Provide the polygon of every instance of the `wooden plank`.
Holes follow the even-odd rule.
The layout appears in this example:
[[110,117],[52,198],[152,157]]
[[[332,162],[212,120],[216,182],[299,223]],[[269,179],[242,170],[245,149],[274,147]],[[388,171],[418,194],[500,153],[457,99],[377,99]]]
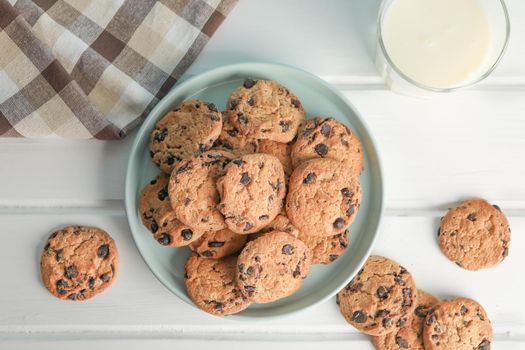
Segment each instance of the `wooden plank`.
[[[331,334],[335,336],[356,335],[356,331],[345,323],[333,300],[298,314],[269,322],[240,322],[208,316],[181,301],[161,285],[150,272],[136,250],[124,217],[82,214],[62,215],[16,215],[0,215],[2,242],[0,250],[0,269],[4,286],[0,300],[0,337],[16,337],[64,335],[80,336],[86,332],[96,334],[138,334],[142,332],[154,336],[216,334],[233,337],[239,334],[248,334],[255,337],[269,334],[284,335]],[[520,277],[525,261],[525,255],[519,253],[525,249],[525,236],[518,234],[525,229],[525,217],[510,218],[514,234],[508,259],[498,268],[477,272],[469,272],[459,268],[444,257],[439,250],[435,236],[438,217],[393,217],[387,218],[374,252],[393,258],[410,270],[415,277],[418,287],[430,292],[441,298],[464,296],[474,298],[483,304],[490,316],[497,334],[508,334],[513,337],[525,336],[525,314],[519,311],[525,309],[525,301],[515,297],[520,290],[525,290],[525,280]],[[119,278],[112,287],[92,300],[82,303],[73,303],[61,301],[49,295],[39,279],[39,257],[46,238],[52,230],[68,223],[96,225],[109,231],[116,240],[120,253],[121,269]]]

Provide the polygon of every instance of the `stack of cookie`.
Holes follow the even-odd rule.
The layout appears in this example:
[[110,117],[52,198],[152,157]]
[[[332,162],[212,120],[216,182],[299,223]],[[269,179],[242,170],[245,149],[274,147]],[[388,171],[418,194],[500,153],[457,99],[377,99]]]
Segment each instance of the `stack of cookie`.
[[316,117],[307,121],[302,102],[285,87],[273,81],[247,79],[228,99],[226,112],[219,112],[214,104],[197,100],[184,101],[160,120],[151,134],[150,147],[152,160],[163,171],[143,189],[140,201],[140,213],[144,224],[161,245],[175,247],[187,246],[194,252],[185,265],[187,292],[198,307],[212,314],[227,315],[241,311],[253,303],[268,303],[290,295],[299,289],[312,264],[329,264],[344,252],[348,245],[348,229],[356,217],[362,197],[359,176],[364,168],[361,142],[349,128],[331,118]]

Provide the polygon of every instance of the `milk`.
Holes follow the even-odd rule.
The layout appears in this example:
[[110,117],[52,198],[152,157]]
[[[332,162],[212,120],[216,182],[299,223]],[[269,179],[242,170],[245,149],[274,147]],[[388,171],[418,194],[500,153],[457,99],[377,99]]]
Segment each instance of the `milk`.
[[460,86],[477,77],[487,57],[491,44],[491,33],[488,21],[478,0],[393,0],[383,18],[381,32],[386,52],[395,66],[404,74],[413,80],[425,86],[436,88],[450,88]]

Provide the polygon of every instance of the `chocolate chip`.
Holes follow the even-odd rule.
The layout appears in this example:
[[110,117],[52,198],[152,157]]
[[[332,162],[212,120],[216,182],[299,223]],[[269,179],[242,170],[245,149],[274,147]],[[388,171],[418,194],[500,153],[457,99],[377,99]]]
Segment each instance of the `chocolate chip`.
[[59,262],[62,260],[63,256],[63,249],[60,249],[56,251],[55,256],[56,261]]
[[192,201],[191,198],[187,197],[184,199],[184,206],[188,206],[191,202]]
[[154,179],[150,181],[150,185],[155,185],[157,183],[157,179]]
[[336,260],[339,256],[340,255],[331,254],[333,255],[329,255],[329,261],[332,262]]
[[164,201],[168,196],[168,189],[166,185],[165,187],[161,189],[158,193],[158,198],[160,201]]
[[255,269],[251,266],[249,266],[246,271],[246,274],[250,276],[253,274],[254,270]]
[[485,339],[479,344],[477,349],[482,350],[490,350],[491,346],[491,344],[489,340]]
[[69,266],[65,268],[64,274],[67,278],[72,279],[76,278],[78,275],[78,271],[75,266]]
[[88,282],[88,287],[91,289],[93,289],[95,285],[96,280],[95,279],[94,277],[89,277]]
[[341,188],[341,193],[342,193],[344,197],[349,198],[351,198],[353,196],[353,192],[351,191],[347,188],[343,188],[342,190]]
[[441,233],[441,228],[439,227],[438,226],[437,235],[439,237]]
[[164,141],[166,137],[168,134],[168,130],[167,128],[163,128],[162,130],[155,135],[154,139],[156,142],[160,142]]
[[241,174],[240,184],[241,183],[243,185],[248,185],[251,181],[251,179],[248,173],[246,172],[245,172]]
[[108,257],[109,251],[109,246],[106,244],[104,244],[100,246],[97,251],[97,256],[100,258],[105,259]]
[[316,173],[314,172],[309,172],[306,177],[303,179],[303,183],[306,184],[310,184],[314,182],[316,178]]
[[326,137],[329,137],[331,132],[331,127],[330,125],[326,123],[321,126],[321,134]]
[[395,277],[394,275],[394,279],[395,283],[399,284],[399,285],[403,286],[405,285],[405,281],[403,280],[401,276],[396,275]]
[[190,161],[188,162],[187,162],[181,166],[178,167],[176,171],[177,174],[180,174],[192,169],[192,162]]
[[238,101],[237,100],[234,100],[230,101],[230,110],[232,110],[236,109],[238,105]]
[[157,240],[160,244],[166,246],[170,244],[171,242],[171,237],[167,234],[165,233],[161,235]]
[[247,222],[246,222],[244,227],[243,230],[245,232],[246,232],[252,229],[253,227],[253,225]]
[[415,313],[418,317],[425,318],[428,313],[427,308],[425,306],[421,305],[415,309]]
[[191,239],[193,235],[193,231],[190,229],[183,229],[181,232],[182,239],[187,241]]
[[202,256],[207,257],[208,257],[208,258],[213,256],[213,252],[209,250],[205,250],[207,251],[203,251],[201,254]]
[[314,148],[315,152],[322,157],[324,157],[328,152],[328,148],[325,144],[321,143],[319,144],[317,144]]
[[254,292],[256,290],[255,286],[251,286],[247,285],[248,286],[244,286],[244,290],[250,294]]
[[426,324],[430,326],[431,325],[436,321],[436,317],[434,313],[432,312],[434,311],[430,311],[428,315],[426,320]]
[[340,229],[344,227],[345,223],[344,219],[339,217],[339,218],[336,219],[333,224],[333,227],[337,229]]
[[252,97],[250,97],[247,102],[249,106],[253,106],[252,107],[255,105],[254,101]]
[[248,123],[248,119],[244,114],[240,114],[239,116],[238,114],[238,122],[242,124],[246,124]]
[[242,263],[238,265],[238,269],[239,273],[243,273],[244,269],[244,263],[243,265]]
[[377,311],[375,315],[376,318],[384,317],[390,314],[390,311],[389,310],[381,309]]
[[214,308],[219,311],[222,311],[224,308],[224,304],[220,302],[215,301],[213,302],[214,304]]
[[404,307],[408,307],[412,305],[412,289],[410,288],[403,288],[402,292],[403,296],[402,306]]
[[468,308],[463,305],[462,305],[460,309],[460,313],[461,315],[465,315],[468,311]]
[[63,280],[64,279],[60,279],[56,281],[56,285],[57,289],[61,289],[69,287],[69,283],[68,285],[67,281]]
[[202,153],[206,151],[206,146],[203,144],[199,143],[198,148],[199,152]]
[[175,157],[171,154],[169,154],[166,159],[166,163],[169,165],[173,165],[175,162]]
[[108,273],[102,273],[104,274],[100,275],[100,279],[104,282],[106,282],[110,280],[110,274]]
[[208,242],[208,247],[216,248],[221,247],[223,247],[225,243],[224,241],[212,241]]
[[499,211],[501,212],[501,209],[498,205],[494,204],[493,203],[493,207]]
[[366,322],[367,316],[363,311],[355,311],[352,316],[352,320],[357,323],[362,323]]
[[298,108],[302,107],[301,106],[301,102],[297,99],[293,99],[291,102],[293,107]]
[[282,133],[283,132],[287,132],[289,130],[289,126],[290,126],[288,121],[280,121],[279,124],[281,128]]
[[301,274],[301,272],[299,264],[298,264],[292,274],[293,278],[298,278]]
[[154,221],[153,219],[151,224],[150,229],[152,233],[156,233],[159,227],[158,226],[158,225],[155,220]]
[[353,215],[355,212],[355,207],[354,205],[350,205],[346,211],[346,215],[349,217]]
[[476,221],[477,218],[475,213],[470,213],[467,217],[467,219],[473,222]]
[[432,341],[437,342],[439,340],[439,336],[437,334],[433,334],[431,337]]
[[409,346],[407,341],[399,336],[396,336],[395,340],[397,345],[401,348],[408,348]]
[[231,137],[236,137],[238,133],[239,132],[235,129],[231,129],[227,131],[227,134]]
[[397,327],[404,327],[407,321],[407,320],[403,318],[404,319],[399,319],[396,324]]
[[260,256],[255,256],[254,259],[256,262],[260,262],[261,260]]
[[217,112],[218,112],[217,108],[216,107],[213,103],[208,103],[208,107],[210,111]]
[[391,327],[392,323],[392,319],[390,318],[384,318],[382,322],[383,327],[387,328]]
[[71,293],[73,294],[68,295],[68,299],[73,300],[73,301],[77,300],[78,296],[79,295],[75,293]]
[[376,291],[377,296],[382,300],[384,300],[388,298],[389,296],[389,289],[383,286],[380,286]]
[[282,254],[289,255],[291,255],[293,252],[293,246],[289,244],[284,244],[286,245],[282,246]]
[[269,218],[269,216],[267,215],[261,215],[260,217],[259,215],[259,220],[264,221],[268,220]]
[[252,88],[257,82],[258,81],[249,78],[247,79],[243,82],[243,86],[248,89]]

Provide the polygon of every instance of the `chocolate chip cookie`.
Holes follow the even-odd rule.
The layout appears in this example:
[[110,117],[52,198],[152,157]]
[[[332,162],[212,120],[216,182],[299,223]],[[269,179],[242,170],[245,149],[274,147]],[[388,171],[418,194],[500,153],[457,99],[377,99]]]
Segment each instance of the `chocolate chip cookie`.
[[370,256],[363,268],[351,281],[345,288],[338,293],[338,302],[341,313],[349,323],[362,332],[374,336],[379,336],[396,331],[406,325],[416,306],[417,290],[412,276],[406,269],[389,259],[379,256]]
[[429,311],[425,321],[423,332],[423,337],[426,350],[447,350],[451,349],[458,350],[490,350],[493,334],[491,324],[486,312],[480,304],[473,300],[465,298],[458,298],[452,300],[444,301],[437,305],[433,310]]
[[508,254],[511,237],[511,231],[507,219],[498,206],[492,205],[481,199],[472,199],[465,201],[455,208],[451,209],[443,219],[438,233],[441,250],[449,259],[461,267],[471,271],[495,266],[502,262]]
[[288,296],[296,292],[301,286],[309,271],[310,263],[310,255],[307,247],[302,241],[284,232],[275,231],[267,233],[253,241],[249,241],[238,257],[236,278],[238,285],[245,295],[253,297],[256,303],[268,303]]
[[280,142],[287,143],[294,139],[300,124],[305,118],[305,111],[299,99],[283,86],[273,81],[265,80],[258,80],[246,79],[241,87],[235,90],[229,98],[228,103],[228,109],[232,111],[230,119],[231,123],[244,135],[258,139],[268,139]]
[[303,162],[294,170],[290,178],[288,194],[286,201],[286,210],[288,218],[304,235],[319,236],[333,236],[344,232],[355,219],[361,202],[361,187],[357,177],[348,175],[345,168],[338,161],[327,158],[319,158]]
[[221,114],[223,114],[223,125],[221,133],[213,145],[213,149],[220,149],[228,151],[239,157],[246,154],[256,153],[258,151],[259,143],[257,139],[246,136],[239,133],[238,129],[229,122],[231,111],[226,111]]
[[189,158],[182,161],[175,167],[171,175],[168,190],[171,204],[179,220],[189,226],[199,230],[212,231],[220,230],[226,228],[226,224],[222,215],[216,207],[219,202],[219,194],[216,187],[216,182],[218,178],[224,174],[226,167],[234,157],[231,153],[219,150],[213,150],[205,152],[198,156]]
[[221,259],[209,259],[193,255],[188,260],[185,266],[185,277],[187,291],[190,297],[199,308],[211,314],[218,315],[228,315],[237,313],[245,309],[252,303],[252,299],[241,292],[235,281],[237,256],[233,256]]
[[331,236],[314,236],[302,234],[302,233],[297,237],[304,242],[311,252],[312,260],[312,264],[329,264],[333,262],[346,251],[349,243],[348,232],[346,232]]
[[259,152],[272,155],[278,158],[281,163],[282,164],[286,179],[289,179],[293,169],[291,160],[290,156],[291,148],[291,144],[282,143],[270,140],[259,140]]
[[433,296],[423,291],[418,290],[417,295],[417,305],[411,318],[406,325],[398,330],[379,337],[373,337],[373,344],[377,350],[399,350],[404,349],[425,350],[424,343],[422,335],[425,319],[428,313],[439,301]]
[[214,142],[221,133],[222,123],[222,116],[213,104],[197,100],[189,100],[184,102],[171,111],[166,114],[156,125],[150,136],[150,154],[154,162],[163,171],[169,174],[180,161],[186,158],[203,152],[211,148]]
[[275,157],[270,155],[257,153],[246,155],[231,162],[227,168],[224,176],[217,181],[217,188],[222,198],[218,208],[225,218],[225,222],[230,230],[243,234],[253,233],[268,225],[277,215],[281,209],[286,190],[283,168],[279,160]]
[[51,234],[46,243],[41,259],[41,277],[46,288],[56,297],[64,300],[81,301],[89,299],[108,288],[113,282],[117,274],[119,263],[118,253],[114,240],[104,231],[96,227],[68,226]]
[[306,121],[299,130],[296,142],[292,145],[291,156],[292,163],[295,168],[303,161],[315,158],[331,158],[341,162],[342,167],[348,173],[359,175],[364,168],[364,162],[361,142],[350,128],[332,118],[315,117]]
[[234,232],[228,229],[223,229],[223,230],[207,232],[195,242],[191,243],[189,246],[192,251],[203,257],[217,259],[231,255],[241,250],[246,242],[248,236],[234,233]]
[[171,205],[168,192],[169,177],[165,174],[160,174],[143,189],[140,200],[140,211],[143,224],[152,232],[155,239],[162,245],[176,247],[185,246],[198,239],[203,235],[205,231],[189,227],[178,220]]

